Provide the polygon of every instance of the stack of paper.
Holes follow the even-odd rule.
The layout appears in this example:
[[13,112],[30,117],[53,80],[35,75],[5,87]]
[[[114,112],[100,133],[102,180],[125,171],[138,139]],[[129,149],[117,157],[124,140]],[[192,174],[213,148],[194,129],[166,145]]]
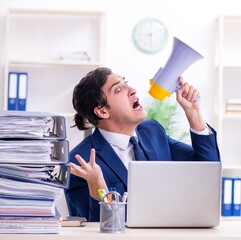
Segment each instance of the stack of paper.
[[20,111],[0,111],[0,139],[5,138],[29,139],[47,139],[47,138],[51,139],[55,138],[60,139],[66,139],[66,131],[65,120],[63,116],[52,115],[51,113],[26,112]]
[[0,217],[0,233],[59,233],[60,225],[60,217],[59,215],[56,217]]
[[53,199],[49,199],[47,197],[44,201],[41,199],[35,198],[37,199],[31,198],[23,198],[11,197],[9,196],[5,197],[1,196],[0,199],[0,215],[3,216],[33,216],[46,216],[46,217],[55,215],[55,207]]
[[68,165],[68,156],[69,148],[65,133],[65,122],[63,117],[42,113],[38,113],[20,112],[16,111],[12,112],[7,111],[5,112],[0,112],[0,233],[59,233],[61,226],[61,217],[55,205],[55,201],[59,199],[62,195],[62,189],[68,187],[69,183],[70,169]]

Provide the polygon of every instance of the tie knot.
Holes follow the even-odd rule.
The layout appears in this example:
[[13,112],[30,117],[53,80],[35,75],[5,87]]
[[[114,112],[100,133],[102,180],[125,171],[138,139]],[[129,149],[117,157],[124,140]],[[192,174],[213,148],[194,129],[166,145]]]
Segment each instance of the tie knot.
[[131,137],[130,138],[130,143],[134,146],[136,146],[138,143],[135,137],[133,136]]

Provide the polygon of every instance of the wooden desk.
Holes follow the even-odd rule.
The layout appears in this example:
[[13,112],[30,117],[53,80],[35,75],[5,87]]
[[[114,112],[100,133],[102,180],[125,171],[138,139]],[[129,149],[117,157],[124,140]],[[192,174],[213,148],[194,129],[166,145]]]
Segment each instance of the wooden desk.
[[0,234],[0,239],[3,240],[68,240],[83,240],[87,239],[90,240],[113,240],[118,239],[129,240],[140,240],[144,239],[148,240],[152,239],[185,240],[189,239],[192,240],[216,240],[220,239],[225,240],[231,239],[240,240],[241,238],[241,221],[221,221],[220,226],[215,228],[195,229],[170,229],[166,228],[144,229],[132,229],[126,228],[125,233],[118,234],[102,233],[99,232],[99,223],[87,223],[82,227],[62,227],[60,234]]

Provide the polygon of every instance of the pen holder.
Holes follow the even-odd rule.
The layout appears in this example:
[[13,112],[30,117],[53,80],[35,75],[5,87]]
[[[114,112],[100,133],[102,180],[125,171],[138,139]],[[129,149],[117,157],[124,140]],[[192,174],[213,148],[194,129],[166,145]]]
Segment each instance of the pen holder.
[[125,209],[126,203],[124,202],[99,202],[100,206],[100,232],[109,233],[123,233],[125,230]]

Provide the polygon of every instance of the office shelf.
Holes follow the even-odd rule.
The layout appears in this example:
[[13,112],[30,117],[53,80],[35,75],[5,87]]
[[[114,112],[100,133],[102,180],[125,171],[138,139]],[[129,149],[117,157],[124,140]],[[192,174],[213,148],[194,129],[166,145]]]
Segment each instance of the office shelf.
[[72,66],[85,67],[83,66],[90,67],[97,67],[103,64],[104,63],[99,62],[95,62],[77,61],[60,61],[62,60],[56,61],[48,61],[30,60],[12,60],[9,62],[11,65],[12,66],[22,66],[27,65],[25,66],[34,65],[48,65],[65,66]]
[[73,123],[74,110],[72,106],[72,95],[74,87],[85,74],[98,67],[104,65],[105,12],[101,11],[73,11],[34,9],[9,9],[6,16],[6,57],[4,87],[4,110],[7,110],[8,88],[8,73],[12,71],[28,73],[28,85],[26,111],[40,111],[60,114],[66,117],[67,123],[67,138],[70,142],[70,149],[74,146],[83,134],[76,132],[70,127]]
[[233,112],[235,111],[228,111],[228,107],[234,107],[230,102],[236,101],[237,105],[234,106],[238,108],[241,106],[241,93],[240,95],[241,84],[241,16],[229,16],[223,15],[218,17],[217,22],[217,31],[216,58],[217,92],[216,125],[218,132],[218,139],[224,170],[226,176],[233,176],[232,169],[235,174],[235,177],[241,177],[241,134],[241,111]]

